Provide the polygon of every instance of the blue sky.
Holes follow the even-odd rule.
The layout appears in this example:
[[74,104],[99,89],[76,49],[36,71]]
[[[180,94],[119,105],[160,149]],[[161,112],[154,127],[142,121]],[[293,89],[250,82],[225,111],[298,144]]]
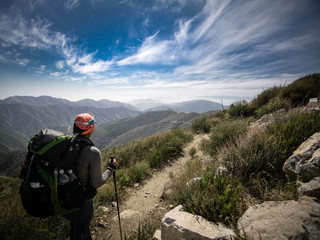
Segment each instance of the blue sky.
[[15,95],[39,96],[44,95],[69,99],[73,101],[88,98],[97,100],[104,99],[126,102],[138,99],[154,99],[165,102],[177,102],[195,99],[204,99],[229,104],[235,101],[245,99],[249,101],[264,89],[277,85],[288,84],[300,77],[320,71],[320,0],[248,0],[244,1],[212,0],[31,0],[5,0],[0,2],[0,99]]

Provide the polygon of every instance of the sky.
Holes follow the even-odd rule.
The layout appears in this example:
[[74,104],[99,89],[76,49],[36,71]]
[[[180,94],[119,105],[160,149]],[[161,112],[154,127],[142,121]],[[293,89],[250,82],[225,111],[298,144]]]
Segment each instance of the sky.
[[140,99],[153,99],[167,103],[202,99],[229,104],[241,100],[251,100],[265,89],[275,86],[286,85],[301,77],[320,71],[320,1],[315,0],[151,0],[1,0],[0,8],[0,100],[12,96],[37,96],[46,95],[75,101],[87,98],[96,100],[107,99],[114,101],[127,102]]

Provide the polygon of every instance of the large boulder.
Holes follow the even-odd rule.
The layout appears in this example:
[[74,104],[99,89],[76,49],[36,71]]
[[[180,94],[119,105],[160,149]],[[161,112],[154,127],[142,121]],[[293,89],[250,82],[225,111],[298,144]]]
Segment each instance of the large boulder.
[[316,177],[320,177],[320,132],[313,135],[307,140],[300,145],[300,146],[293,154],[285,163],[283,167],[283,170],[289,179],[298,180],[302,182],[308,182]]
[[320,239],[320,204],[313,198],[304,196],[297,201],[292,200],[288,201],[269,201],[250,207],[238,221],[238,229],[241,235],[242,236],[253,240],[257,239],[270,240],[284,239],[299,240],[309,239],[312,240],[316,240]]
[[161,239],[166,240],[176,240],[180,239],[189,240],[193,240],[232,239],[236,237],[235,233],[230,229],[226,228],[223,224],[218,223],[218,224],[213,223],[206,220],[200,216],[195,215],[182,211],[182,207],[181,205],[166,213],[162,221],[161,228]]
[[298,191],[299,198],[303,196],[303,195],[307,196],[314,197],[320,200],[320,177],[317,177],[312,180],[306,183],[301,182],[297,181]]

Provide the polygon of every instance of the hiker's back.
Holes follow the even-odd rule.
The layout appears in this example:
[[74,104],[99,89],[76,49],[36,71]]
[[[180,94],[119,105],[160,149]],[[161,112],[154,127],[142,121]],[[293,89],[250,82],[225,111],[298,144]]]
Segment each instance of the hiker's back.
[[[20,187],[20,194],[22,203],[27,212],[33,216],[38,217],[45,217],[57,214],[65,214],[73,211],[84,203],[86,196],[85,190],[78,181],[76,165],[80,155],[81,149],[89,145],[93,145],[92,142],[66,135],[60,132],[48,129],[44,129],[34,135],[29,142],[27,155],[22,167],[20,177],[23,180]],[[64,182],[58,180],[64,176]],[[74,179],[72,182],[71,177]]]
[[[98,180],[95,179],[95,176],[101,176],[102,172],[101,165],[101,155],[100,150],[93,146],[87,146],[82,149],[80,157],[77,166],[77,171],[80,182],[85,186],[91,186],[97,189],[98,188],[102,185],[101,178]],[[98,166],[100,167],[95,167]]]

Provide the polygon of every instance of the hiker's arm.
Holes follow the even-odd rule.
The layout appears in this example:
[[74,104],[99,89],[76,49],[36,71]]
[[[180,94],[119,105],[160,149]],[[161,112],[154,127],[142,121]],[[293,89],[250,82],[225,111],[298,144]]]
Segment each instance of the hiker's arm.
[[109,178],[112,174],[113,173],[112,169],[108,168],[104,173],[102,170],[102,162],[101,155],[100,151],[96,148],[95,147],[91,147],[91,151],[90,170],[90,185],[96,188],[98,188],[102,186]]

